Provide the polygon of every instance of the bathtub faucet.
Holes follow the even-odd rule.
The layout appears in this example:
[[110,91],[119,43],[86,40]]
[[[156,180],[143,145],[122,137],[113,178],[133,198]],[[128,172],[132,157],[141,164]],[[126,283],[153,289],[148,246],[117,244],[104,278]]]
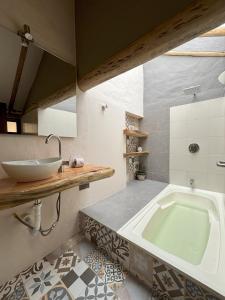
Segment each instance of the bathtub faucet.
[[192,177],[189,181],[191,189],[192,188],[194,188],[194,179]]

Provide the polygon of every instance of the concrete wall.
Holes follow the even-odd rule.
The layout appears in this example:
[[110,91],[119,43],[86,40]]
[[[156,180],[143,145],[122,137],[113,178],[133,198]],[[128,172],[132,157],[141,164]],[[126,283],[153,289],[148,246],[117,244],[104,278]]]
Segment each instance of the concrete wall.
[[[140,67],[139,71],[135,70],[130,71],[127,76],[134,79],[129,82],[125,74],[84,93],[78,91],[77,104],[78,137],[74,139],[62,138],[62,151],[63,159],[68,159],[71,154],[78,154],[83,156],[87,162],[97,164],[112,166],[115,170],[115,174],[113,177],[91,184],[89,189],[78,191],[78,188],[73,188],[62,193],[62,206],[60,222],[50,236],[44,238],[40,236],[33,237],[28,230],[13,217],[13,212],[23,213],[32,208],[32,203],[20,206],[16,208],[2,211],[0,211],[0,283],[10,279],[11,277],[42,257],[55,249],[70,237],[78,232],[78,220],[77,215],[79,210],[108,196],[122,189],[126,184],[126,161],[123,157],[123,153],[125,148],[125,139],[122,132],[125,122],[125,110],[131,110],[137,114],[142,113],[142,104],[143,100],[142,87],[143,83],[141,74],[142,68]],[[26,159],[47,157],[57,155],[58,147],[56,141],[52,141],[47,145],[44,144],[44,138],[40,137],[24,136],[1,135],[0,142],[0,160]],[[43,227],[49,226],[55,216],[55,207],[56,195],[46,198],[43,202]],[[101,109],[101,103],[108,103],[108,109],[103,113]],[[124,90],[129,91],[129,98],[124,99]],[[0,167],[0,178],[7,176]]]
[[[169,136],[170,132],[169,117],[169,113],[170,107],[188,103],[192,103],[215,98],[220,97],[224,95],[224,87],[218,82],[217,78],[220,73],[225,70],[225,58],[189,57],[177,57],[161,56],[144,65],[144,119],[142,122],[142,129],[149,131],[150,135],[144,144],[145,148],[151,152],[147,159],[147,163],[148,178],[162,181],[169,182]],[[198,38],[191,41],[176,49],[178,50],[193,50],[200,51],[225,50],[225,39],[221,37],[215,38]],[[185,95],[182,90],[194,85],[201,85],[201,92],[195,99],[190,95]]]

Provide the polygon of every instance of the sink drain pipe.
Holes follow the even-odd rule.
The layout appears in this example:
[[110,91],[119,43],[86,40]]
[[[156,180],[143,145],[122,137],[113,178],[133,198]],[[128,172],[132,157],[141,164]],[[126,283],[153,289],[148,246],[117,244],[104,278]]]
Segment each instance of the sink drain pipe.
[[14,213],[14,215],[16,219],[31,230],[33,235],[36,235],[39,231],[42,236],[48,236],[56,226],[60,218],[61,204],[61,192],[59,192],[58,197],[56,203],[56,211],[57,215],[56,219],[49,228],[45,229],[42,228],[41,223],[41,210],[42,204],[41,200],[35,200],[35,203],[33,207],[33,216],[27,215],[24,217],[23,218]]

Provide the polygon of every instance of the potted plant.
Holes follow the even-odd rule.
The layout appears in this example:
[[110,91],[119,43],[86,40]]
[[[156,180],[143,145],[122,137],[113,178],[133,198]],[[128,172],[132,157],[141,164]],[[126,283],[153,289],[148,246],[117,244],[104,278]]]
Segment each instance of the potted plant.
[[136,178],[137,180],[141,180],[142,181],[146,179],[146,172],[144,168],[139,168],[136,172]]

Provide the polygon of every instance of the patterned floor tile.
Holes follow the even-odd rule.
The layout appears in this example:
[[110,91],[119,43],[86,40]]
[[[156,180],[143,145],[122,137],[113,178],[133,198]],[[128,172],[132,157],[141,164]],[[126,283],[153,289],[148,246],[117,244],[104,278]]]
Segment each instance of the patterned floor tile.
[[106,253],[104,253],[98,249],[93,249],[84,259],[84,260],[90,267],[103,281],[103,282],[107,283],[110,288],[114,291],[116,291],[120,288],[124,286],[126,276],[126,272],[123,271],[123,268],[121,264],[113,262],[108,256]]
[[28,280],[33,276],[39,273],[43,270],[47,268],[49,268],[50,264],[44,259],[43,259],[38,262],[35,263],[20,273],[20,275],[24,283]]
[[11,281],[0,287],[0,300],[11,300],[85,300],[98,299],[107,300],[118,300],[119,298],[123,300],[148,300],[151,298],[139,297],[133,296],[134,290],[137,291],[136,286],[130,293],[126,286],[128,277],[119,263],[113,262],[109,259],[108,255],[98,249],[92,247],[85,251],[85,257],[82,253],[83,261],[78,257],[74,251],[67,251],[58,258],[53,260],[51,265],[46,259],[41,260],[25,270]]
[[85,290],[87,286],[93,279],[96,275],[92,269],[83,261],[79,261],[76,265],[69,273],[62,278],[62,280],[65,285],[69,290],[71,294],[75,297],[77,297],[81,295],[84,295]]
[[13,292],[18,282],[21,280],[20,275],[15,276],[12,280],[11,280],[7,282],[1,286],[0,287],[0,299],[4,299]]
[[103,254],[103,253],[96,249],[94,250],[92,250],[84,259],[84,260],[95,273],[102,278],[102,276],[103,278],[105,273],[104,270],[105,264],[110,261],[109,256],[108,258],[107,254]]
[[11,293],[7,296],[3,297],[4,300],[29,300],[29,298],[26,292],[22,279],[20,279],[16,284],[12,293]]
[[38,274],[34,275],[30,278],[24,283],[26,290],[31,300],[38,300],[52,288],[60,279],[59,275],[52,268],[46,268],[40,271]]
[[55,271],[59,274],[60,278],[61,278],[67,274],[73,267],[75,267],[76,262],[77,258],[77,255],[72,250],[70,251],[64,252],[56,261],[54,265],[54,267]]
[[119,282],[123,282],[125,278],[123,273],[123,269],[121,265],[116,263],[106,263],[105,266],[105,282],[108,283]]
[[73,299],[69,293],[67,289],[62,282],[59,282],[51,288],[42,298],[42,300],[73,300]]
[[108,286],[97,276],[95,276],[95,277],[87,286],[85,290],[82,294],[78,296],[76,300],[98,299],[113,300],[118,299],[118,298]]

